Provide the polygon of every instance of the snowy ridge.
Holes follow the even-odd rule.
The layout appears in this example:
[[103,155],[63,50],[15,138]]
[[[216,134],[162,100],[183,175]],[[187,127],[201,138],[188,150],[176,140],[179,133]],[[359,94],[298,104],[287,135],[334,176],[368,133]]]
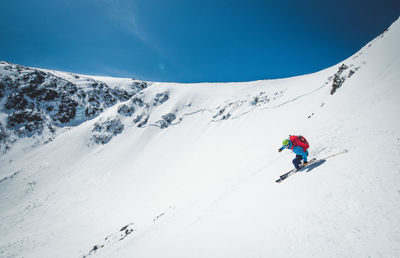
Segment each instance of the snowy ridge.
[[[40,107],[49,103],[23,95],[23,89],[33,79],[32,75],[11,92],[10,85],[32,71],[4,62],[0,64],[2,80],[7,76],[13,79],[1,89],[2,130],[16,139],[0,158],[0,257],[311,257],[400,257],[400,160],[400,122],[399,118],[400,76],[400,24],[397,20],[387,31],[351,57],[332,67],[313,74],[284,79],[236,83],[188,84],[147,82],[132,92],[127,91],[132,80],[81,76],[54,71],[36,70],[43,72],[44,82],[57,79],[58,94],[62,95],[63,85],[75,85],[77,93],[94,91],[93,82],[103,86],[115,100],[111,103],[105,98],[98,99],[97,113],[75,123],[76,113],[66,124],[57,120],[60,108],[56,104],[54,113],[47,113]],[[276,152],[288,134],[303,134],[310,143],[310,157],[322,158],[345,150],[349,152],[319,163],[308,172],[295,174],[280,184],[274,182],[280,175],[290,170],[293,156],[289,151]],[[25,98],[32,111],[44,112],[45,122],[55,127],[55,133],[34,131],[30,134],[20,134],[19,129],[27,125],[10,126],[8,121],[17,110],[14,105],[10,110],[5,107],[11,93]],[[24,144],[40,134],[52,135],[52,140],[26,150]],[[79,98],[79,94],[72,99],[85,108],[92,105],[87,96]],[[37,89],[48,89],[47,84],[39,83]],[[125,99],[115,91],[128,93]]]

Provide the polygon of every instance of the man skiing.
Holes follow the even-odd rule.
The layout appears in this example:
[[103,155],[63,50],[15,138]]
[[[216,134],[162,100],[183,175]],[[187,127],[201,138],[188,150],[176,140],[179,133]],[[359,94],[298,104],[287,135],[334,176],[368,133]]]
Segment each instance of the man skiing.
[[[281,152],[284,148],[290,149],[296,154],[296,158],[292,161],[297,171],[301,169],[301,167],[307,165],[308,163],[307,159],[308,155],[308,151],[309,145],[306,139],[302,136],[290,136],[289,139],[285,139],[283,142],[283,146],[277,151]],[[302,166],[301,163],[302,159],[303,160],[304,160]]]

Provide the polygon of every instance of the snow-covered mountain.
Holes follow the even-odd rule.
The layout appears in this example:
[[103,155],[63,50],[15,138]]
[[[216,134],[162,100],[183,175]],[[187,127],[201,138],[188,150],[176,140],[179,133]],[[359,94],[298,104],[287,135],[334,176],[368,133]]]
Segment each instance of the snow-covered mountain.
[[[0,141],[2,153],[0,157],[0,257],[320,257],[400,257],[400,104],[400,23],[399,19],[390,28],[348,59],[332,67],[313,74],[284,79],[236,83],[211,83],[189,84],[146,82],[128,79],[87,76],[26,67],[5,62],[0,62]],[[310,157],[322,158],[347,150],[348,152],[321,161],[277,184],[274,180],[292,168],[293,154],[286,150],[281,153],[277,151],[288,134],[302,134],[310,143]]]
[[119,102],[127,100],[148,86],[148,83],[125,78],[123,86],[118,87],[114,84],[109,85],[101,81],[85,76],[64,73],[30,68],[4,62],[0,62],[0,94],[1,100],[0,107],[2,112],[0,123],[0,141],[2,145],[0,150],[3,154],[12,148],[14,142],[27,137],[36,145],[52,140],[57,134],[57,129],[78,125],[97,116],[107,108],[112,106]]

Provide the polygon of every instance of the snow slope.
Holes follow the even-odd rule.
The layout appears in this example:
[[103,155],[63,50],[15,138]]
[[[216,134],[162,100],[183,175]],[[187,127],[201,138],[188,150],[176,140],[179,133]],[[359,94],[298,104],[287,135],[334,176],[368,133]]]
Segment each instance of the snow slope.
[[[0,157],[0,257],[301,257],[400,257],[400,128],[399,109],[400,87],[400,24],[399,19],[384,33],[351,57],[335,66],[316,73],[292,78],[239,83],[188,84],[154,83],[135,96],[146,104],[137,105],[131,100],[112,106],[96,117],[70,129],[56,137],[53,141],[24,153],[11,151]],[[276,152],[288,134],[303,134],[311,144],[310,156],[321,158],[345,150],[349,152],[315,164],[307,172],[295,174],[278,185],[274,180],[292,167],[293,154],[286,150],[281,153]],[[115,135],[105,144],[92,144],[94,125],[108,118],[118,119],[123,126],[123,131]],[[133,114],[117,112],[122,105],[135,108]],[[342,86],[331,95],[332,83]],[[125,84],[123,80],[115,79],[114,86]],[[139,128],[144,116],[148,118]],[[107,77],[105,83],[113,83]]]

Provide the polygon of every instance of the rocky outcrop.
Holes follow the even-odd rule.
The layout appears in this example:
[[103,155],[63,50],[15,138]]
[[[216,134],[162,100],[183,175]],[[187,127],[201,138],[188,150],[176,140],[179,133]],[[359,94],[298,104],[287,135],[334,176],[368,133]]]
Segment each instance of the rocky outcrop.
[[93,142],[97,144],[105,144],[109,142],[112,138],[113,137],[119,134],[123,131],[124,127],[124,125],[123,125],[118,117],[111,117],[107,118],[103,118],[94,124],[94,126],[92,130],[93,135],[92,136],[92,142]]
[[162,119],[157,121],[156,123],[161,129],[165,129],[165,128],[169,127],[176,118],[176,115],[172,113],[168,113],[168,114],[162,116]]
[[107,246],[113,245],[123,240],[129,236],[138,229],[136,227],[133,223],[129,223],[121,228],[119,231],[109,235],[100,243],[94,245],[87,255],[84,255],[83,258],[88,257],[98,252],[103,248]]
[[345,76],[342,76],[343,71],[345,71],[349,67],[344,64],[342,64],[339,68],[337,73],[334,75],[333,80],[332,89],[330,94],[333,95],[339,87],[341,87],[344,82],[346,78]]
[[163,91],[165,92],[157,93],[155,96],[153,100],[153,106],[157,106],[162,104],[168,100],[169,98],[169,92],[167,91]]
[[122,104],[122,105],[118,107],[118,113],[123,115],[126,116],[131,116],[135,111],[135,107],[132,105]]

